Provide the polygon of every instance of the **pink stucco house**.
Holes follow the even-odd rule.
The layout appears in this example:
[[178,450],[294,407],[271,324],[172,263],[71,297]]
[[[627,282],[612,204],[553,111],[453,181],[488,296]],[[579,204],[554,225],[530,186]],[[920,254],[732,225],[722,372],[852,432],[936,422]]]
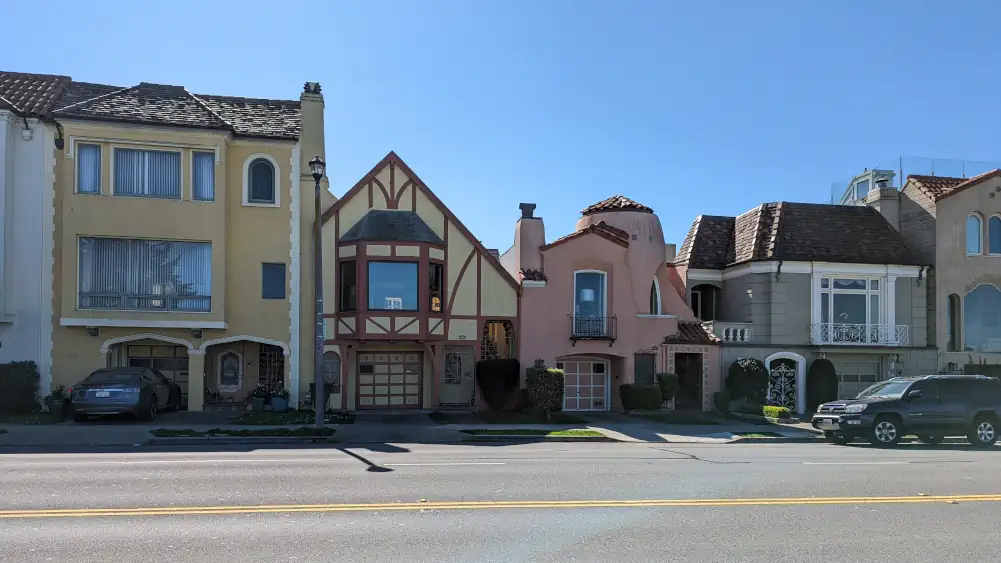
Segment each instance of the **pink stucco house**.
[[679,280],[669,262],[674,258],[675,246],[665,244],[660,220],[651,208],[617,195],[583,209],[574,232],[547,243],[542,218],[534,216],[535,204],[521,203],[521,216],[516,225],[513,246],[501,256],[501,263],[522,285],[520,362],[529,367],[539,360],[565,371],[564,411],[595,411],[622,410],[618,386],[628,383],[654,384],[656,373],[673,372],[680,376],[675,408],[711,410],[712,393],[721,389],[718,339],[704,328],[676,288]]

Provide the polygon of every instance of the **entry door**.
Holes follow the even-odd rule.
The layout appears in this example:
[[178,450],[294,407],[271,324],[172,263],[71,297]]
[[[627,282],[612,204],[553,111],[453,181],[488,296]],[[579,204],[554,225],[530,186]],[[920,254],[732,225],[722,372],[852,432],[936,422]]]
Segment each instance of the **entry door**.
[[444,369],[442,375],[442,382],[440,400],[442,406],[469,406],[473,405],[475,388],[474,383],[474,350],[472,346],[445,346],[444,351]]
[[698,353],[676,353],[675,361],[678,383],[675,395],[675,410],[702,410],[703,406],[702,381],[702,355]]

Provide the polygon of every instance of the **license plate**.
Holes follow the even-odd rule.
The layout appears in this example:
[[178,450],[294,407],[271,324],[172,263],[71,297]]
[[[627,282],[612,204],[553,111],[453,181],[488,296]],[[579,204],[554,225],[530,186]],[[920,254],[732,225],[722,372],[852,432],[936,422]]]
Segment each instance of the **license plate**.
[[110,392],[108,391],[96,391],[94,395],[98,398],[109,398],[110,396]]
[[839,428],[839,424],[836,421],[828,419],[820,422],[820,427],[825,428]]

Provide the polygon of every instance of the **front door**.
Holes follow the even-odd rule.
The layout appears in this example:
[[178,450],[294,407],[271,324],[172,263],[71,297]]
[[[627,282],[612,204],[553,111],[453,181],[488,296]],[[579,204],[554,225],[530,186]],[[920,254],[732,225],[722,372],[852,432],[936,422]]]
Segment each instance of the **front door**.
[[475,397],[474,372],[475,367],[474,356],[474,350],[472,346],[445,346],[444,351],[444,369],[442,375],[442,382],[440,398],[441,406],[469,407],[473,405]]
[[675,410],[702,410],[702,355],[697,353],[676,353],[675,361],[678,383],[675,395]]

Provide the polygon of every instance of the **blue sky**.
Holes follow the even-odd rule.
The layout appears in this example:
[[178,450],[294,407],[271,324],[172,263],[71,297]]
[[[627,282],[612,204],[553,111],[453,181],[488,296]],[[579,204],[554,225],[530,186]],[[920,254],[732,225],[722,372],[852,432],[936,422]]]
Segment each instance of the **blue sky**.
[[831,183],[903,155],[1001,161],[1001,96],[997,76],[1001,45],[997,29],[1001,5],[991,1],[847,0],[836,2],[781,0],[732,1],[460,0],[262,2],[258,0],[174,1],[158,4],[104,0],[51,0],[41,15],[36,1],[6,0],[3,10],[7,48],[0,57],[3,70],[66,74],[83,81],[130,85],[143,81],[183,85],[193,92],[295,99],[304,80],[320,81],[325,95],[328,170],[335,195],[342,194],[390,150],[395,150],[489,247],[508,248],[521,201],[536,202],[551,239],[571,231],[581,208],[618,192],[651,206],[660,214],[668,242],[680,242],[697,214],[737,214],[765,201],[827,201]]

